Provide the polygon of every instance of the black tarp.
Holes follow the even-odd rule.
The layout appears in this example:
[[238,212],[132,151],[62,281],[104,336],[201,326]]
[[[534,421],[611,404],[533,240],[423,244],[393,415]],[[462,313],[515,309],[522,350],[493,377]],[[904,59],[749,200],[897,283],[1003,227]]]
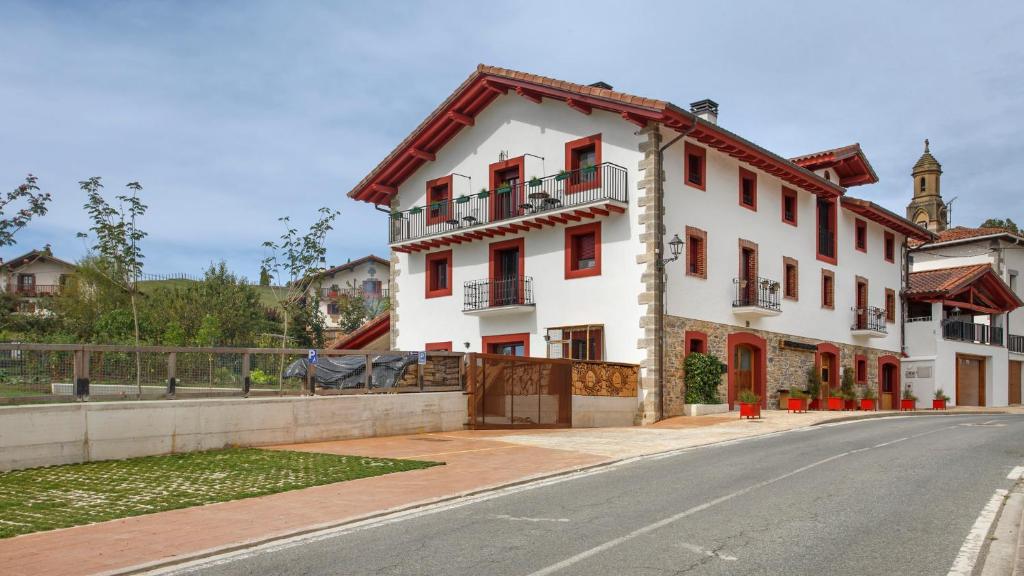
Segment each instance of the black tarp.
[[[324,388],[341,389],[355,389],[363,387],[365,380],[366,357],[359,355],[348,355],[344,356],[322,356],[318,358],[314,377],[317,385]],[[404,374],[407,368],[417,362],[417,355],[391,355],[371,356],[373,366],[371,388],[388,388],[395,387]],[[308,363],[308,359],[300,359],[290,364],[284,372],[284,378],[306,378]]]

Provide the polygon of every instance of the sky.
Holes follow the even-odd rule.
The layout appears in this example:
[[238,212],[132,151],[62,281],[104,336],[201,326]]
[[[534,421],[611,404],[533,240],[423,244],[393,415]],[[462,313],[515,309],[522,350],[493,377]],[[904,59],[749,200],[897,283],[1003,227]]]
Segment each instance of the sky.
[[199,275],[209,263],[224,260],[236,272],[255,279],[266,250],[260,245],[284,232],[277,218],[288,215],[301,227],[310,225],[322,205],[342,211],[328,239],[328,265],[374,253],[387,256],[386,216],[345,194],[482,62],[581,83],[604,81],[623,91],[684,105],[708,97],[720,103],[719,124],[786,158],[859,141],[881,180],[850,191],[902,214],[912,194],[910,170],[929,137],[932,152],[943,165],[942,195],[952,203],[952,224],[974,226],[990,216],[1024,221],[1024,42],[1024,2],[706,2],[340,2],[57,2],[0,0],[0,191],[12,190],[31,172],[53,197],[50,213],[17,235],[18,245],[0,249],[5,260],[49,242],[57,256],[76,261],[88,248],[75,234],[89,228],[78,181],[100,175],[110,195],[123,192],[126,182],[140,181],[149,211],[139,226],[150,234],[143,244],[146,273]]

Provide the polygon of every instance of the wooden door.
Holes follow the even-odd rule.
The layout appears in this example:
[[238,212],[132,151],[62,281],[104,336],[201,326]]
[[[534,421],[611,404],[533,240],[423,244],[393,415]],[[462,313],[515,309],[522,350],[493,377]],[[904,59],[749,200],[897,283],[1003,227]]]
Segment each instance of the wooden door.
[[882,410],[891,410],[896,407],[898,391],[895,382],[895,367],[891,364],[885,364],[882,368],[880,387],[880,406]]
[[521,291],[519,269],[520,252],[517,246],[496,251],[495,272],[495,278],[493,278],[492,297],[492,306],[504,306],[520,303]]
[[862,330],[867,328],[867,317],[868,295],[868,290],[867,283],[863,282],[857,282],[856,289],[856,300],[857,314],[856,318],[857,324],[857,328]]
[[749,248],[743,248],[741,252],[741,267],[740,271],[741,275],[742,297],[742,305],[747,306],[757,305],[757,284],[756,257],[754,251]]
[[985,406],[985,358],[963,355],[957,354],[956,383],[956,406]]
[[1013,405],[1017,405],[1021,404],[1021,393],[1022,361],[1009,361],[1009,383],[1008,387],[1009,395],[1009,404]]
[[822,383],[820,399],[825,402],[835,384],[835,379],[836,361],[835,356],[831,353],[822,353],[820,362],[821,378]]
[[748,390],[756,394],[758,393],[758,385],[755,365],[755,352],[752,346],[745,345],[740,345],[735,348],[733,370],[734,368],[734,379],[735,385],[734,398],[738,398],[741,391]]
[[[495,206],[493,219],[498,220],[514,217],[519,214],[519,206],[522,201],[522,187],[521,176],[518,168],[509,168],[496,173],[495,178],[497,185],[494,198]],[[498,192],[506,187],[510,190],[503,192]]]

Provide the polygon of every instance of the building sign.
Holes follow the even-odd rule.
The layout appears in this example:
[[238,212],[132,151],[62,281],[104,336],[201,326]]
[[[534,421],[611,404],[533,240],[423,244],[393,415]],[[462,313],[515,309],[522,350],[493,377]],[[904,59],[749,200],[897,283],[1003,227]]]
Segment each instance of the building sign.
[[789,340],[782,340],[779,345],[779,349],[785,349],[804,352],[817,352],[817,346],[812,344]]

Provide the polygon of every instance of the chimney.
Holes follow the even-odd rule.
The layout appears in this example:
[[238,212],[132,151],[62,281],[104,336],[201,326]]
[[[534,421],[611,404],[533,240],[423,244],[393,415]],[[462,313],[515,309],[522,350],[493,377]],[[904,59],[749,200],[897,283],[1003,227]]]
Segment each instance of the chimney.
[[700,118],[712,124],[717,124],[718,114],[718,104],[712,100],[708,99],[705,99],[691,103],[691,112]]
[[599,81],[588,85],[591,87],[599,88],[600,89],[613,90],[612,86],[602,81]]

